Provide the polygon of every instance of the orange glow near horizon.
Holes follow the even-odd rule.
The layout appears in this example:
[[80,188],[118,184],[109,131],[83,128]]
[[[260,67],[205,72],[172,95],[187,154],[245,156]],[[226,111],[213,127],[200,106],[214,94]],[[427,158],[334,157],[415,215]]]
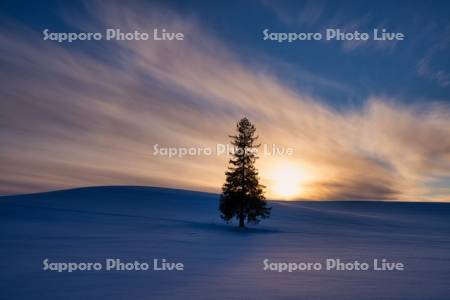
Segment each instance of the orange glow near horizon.
[[305,196],[305,183],[309,180],[310,176],[306,171],[304,167],[294,161],[283,160],[275,163],[268,170],[266,189],[269,198],[281,200],[294,200]]

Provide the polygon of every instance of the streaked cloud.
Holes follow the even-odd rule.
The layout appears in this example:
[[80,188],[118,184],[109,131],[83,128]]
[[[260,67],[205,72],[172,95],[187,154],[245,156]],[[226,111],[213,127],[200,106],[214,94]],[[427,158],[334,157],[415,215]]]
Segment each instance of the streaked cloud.
[[446,70],[447,65],[442,65],[439,60],[436,59],[436,57],[449,52],[450,40],[450,25],[440,28],[434,23],[429,23],[431,24],[422,30],[426,34],[431,35],[429,32],[433,30],[439,33],[437,36],[438,40],[432,40],[431,45],[426,49],[425,53],[422,57],[417,64],[417,74],[422,77],[430,79],[440,86],[445,88],[450,86],[450,73]]
[[271,170],[283,159],[287,159],[304,173],[299,197],[315,199],[359,199],[450,200],[448,189],[435,186],[433,182],[447,182],[450,177],[450,106],[431,101],[427,104],[403,104],[398,100],[374,95],[361,107],[340,110],[330,107],[303,91],[294,89],[264,68],[247,62],[192,17],[183,17],[156,7],[94,4],[89,7],[90,18],[70,20],[82,30],[100,31],[106,28],[119,28],[123,31],[150,31],[155,27],[184,32],[186,41],[126,41],[95,43],[95,55],[80,45],[64,45],[42,40],[41,34],[11,23],[0,32],[1,70],[1,160],[0,190],[1,194],[30,192],[89,185],[136,184],[159,185],[219,192],[228,157],[207,156],[170,158],[151,155],[155,144],[176,147],[206,147],[225,142],[239,117],[248,116],[256,125],[263,143],[296,148],[294,157],[262,156],[258,163],[263,183],[271,187]]

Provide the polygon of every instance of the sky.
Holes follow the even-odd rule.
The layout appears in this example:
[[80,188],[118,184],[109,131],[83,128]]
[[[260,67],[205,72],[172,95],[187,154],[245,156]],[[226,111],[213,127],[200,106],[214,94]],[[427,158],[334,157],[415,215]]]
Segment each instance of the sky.
[[[156,1],[121,3],[117,1],[43,1],[32,3],[17,1],[3,1],[0,5],[0,195],[27,193],[94,185],[147,185],[220,192],[229,155],[191,155],[172,157],[155,153],[155,148],[212,148],[228,143],[237,121],[245,115],[254,123],[263,145],[276,145],[277,149],[293,149],[293,155],[261,153],[256,164],[269,199],[450,201],[450,4],[446,1],[412,1],[407,4],[388,1],[233,1]],[[297,41],[290,43],[265,40],[263,32],[323,32],[330,28],[338,28],[346,32],[372,32],[374,28],[405,34],[403,41]],[[117,28],[124,32],[151,32],[155,29],[184,33],[183,41],[121,41],[113,40],[61,42],[43,39],[43,32],[104,32],[108,28]]]

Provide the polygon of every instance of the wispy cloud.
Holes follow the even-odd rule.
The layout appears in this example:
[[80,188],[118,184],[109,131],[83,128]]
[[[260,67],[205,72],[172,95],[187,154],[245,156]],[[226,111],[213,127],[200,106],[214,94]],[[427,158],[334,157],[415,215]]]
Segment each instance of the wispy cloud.
[[448,53],[449,49],[450,41],[450,26],[447,26],[443,33],[443,36],[439,35],[440,40],[432,45],[426,52],[424,56],[420,59],[417,65],[417,72],[420,76],[429,78],[435,81],[439,86],[446,87],[450,86],[450,73],[443,69],[442,66],[436,66],[433,62],[434,57],[439,54],[444,53]]
[[[450,172],[450,107],[430,102],[427,106],[405,105],[393,99],[372,97],[364,107],[338,111],[325,105],[303,92],[290,88],[278,78],[244,61],[221,41],[205,30],[197,20],[170,13],[159,14],[161,8],[141,6],[135,7],[115,5],[89,7],[91,18],[77,22],[81,29],[119,28],[123,31],[150,31],[155,27],[184,32],[186,41],[133,41],[97,43],[97,53],[105,53],[103,60],[78,47],[42,41],[40,34],[17,26],[4,27],[0,34],[1,68],[1,106],[0,133],[2,144],[0,155],[2,170],[0,177],[0,191],[4,194],[89,185],[112,184],[149,184],[219,191],[228,157],[207,156],[170,158],[151,155],[154,143],[167,146],[206,147],[225,142],[237,119],[246,114],[256,125],[263,143],[276,144],[295,148],[295,155],[289,158],[290,162],[300,166],[308,175],[303,184],[303,197],[318,199],[350,198],[355,199],[405,199],[420,200],[447,199],[450,195],[434,192],[432,182],[449,179]],[[263,155],[258,162],[263,182],[270,187],[270,170],[281,158]]]

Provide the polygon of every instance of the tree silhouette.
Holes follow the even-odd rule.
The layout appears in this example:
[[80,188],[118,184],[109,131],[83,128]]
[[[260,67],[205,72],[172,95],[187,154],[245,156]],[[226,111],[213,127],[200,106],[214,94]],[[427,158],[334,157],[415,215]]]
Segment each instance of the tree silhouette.
[[220,207],[221,217],[228,222],[235,216],[239,221],[239,227],[245,227],[245,220],[249,223],[257,223],[262,219],[269,217],[271,208],[267,207],[264,195],[264,186],[259,184],[258,172],[254,165],[257,156],[256,149],[261,145],[256,145],[255,142],[258,138],[255,134],[256,129],[247,118],[243,118],[236,124],[236,135],[228,136],[233,139],[232,144],[235,149],[229,162],[228,170],[225,174],[227,179],[222,188],[222,194],[220,200]]

